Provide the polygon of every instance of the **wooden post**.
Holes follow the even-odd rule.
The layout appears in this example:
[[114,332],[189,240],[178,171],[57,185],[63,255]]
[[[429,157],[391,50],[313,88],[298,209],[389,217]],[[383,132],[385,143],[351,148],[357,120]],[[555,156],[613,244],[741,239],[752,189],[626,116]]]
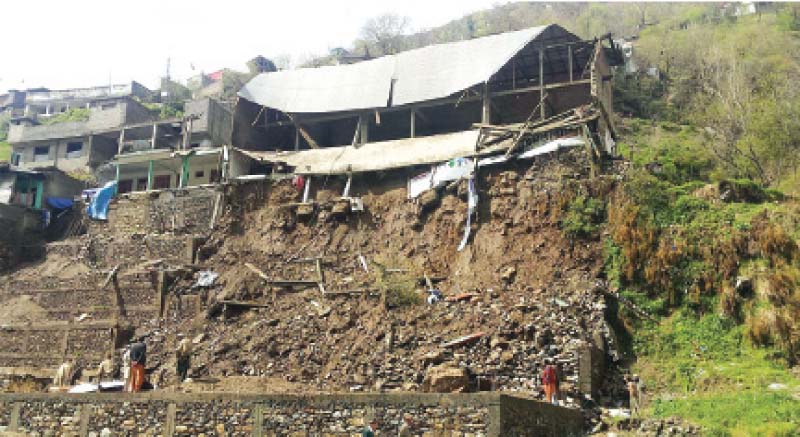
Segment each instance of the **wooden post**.
[[544,101],[544,49],[539,49],[539,69],[540,105],[541,117],[543,120],[546,116],[546,113]]
[[191,116],[188,119],[188,124],[186,132],[184,139],[183,150],[187,150],[190,146],[193,127],[193,120],[196,118]]
[[569,78],[569,82],[572,83],[573,81],[573,56],[572,45],[568,45],[568,62]]
[[369,116],[359,116],[359,144],[365,144],[369,141],[368,137],[369,125]]
[[516,89],[516,57],[515,57],[513,58],[512,59],[512,89]]
[[87,145],[84,152],[81,154],[85,153],[86,157],[91,157],[93,145],[93,138],[94,136],[90,134],[87,141]]
[[491,99],[489,87],[488,82],[484,82],[483,86],[482,99],[482,105],[481,124],[491,124]]
[[120,132],[120,135],[118,141],[118,154],[122,154],[123,150],[123,146],[125,138],[125,128],[123,127]]
[[116,195],[119,191],[118,184],[119,186],[120,176],[120,165],[117,163],[115,166],[115,172],[116,170],[115,179],[116,183],[115,188],[115,193]]
[[184,156],[182,159],[181,174],[179,187],[183,188],[188,185],[189,171],[189,156]]
[[415,138],[416,134],[416,110],[412,108],[410,114],[410,138]]
[[158,124],[154,122],[153,127],[151,141],[151,149],[155,149],[156,148],[156,144],[157,132]]
[[148,162],[148,167],[147,184],[146,189],[147,191],[151,191],[153,186],[153,169],[154,165],[152,160],[151,160],[149,161]]

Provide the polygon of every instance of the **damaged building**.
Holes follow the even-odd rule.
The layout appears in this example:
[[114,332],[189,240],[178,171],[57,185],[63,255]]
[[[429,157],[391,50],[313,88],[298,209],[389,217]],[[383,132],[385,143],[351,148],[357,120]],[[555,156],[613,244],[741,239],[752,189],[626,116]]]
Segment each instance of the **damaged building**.
[[[85,234],[48,244],[46,261],[14,272],[0,287],[0,304],[9,308],[8,325],[0,333],[0,373],[51,375],[64,359],[77,356],[78,367],[93,368],[108,350],[119,356],[130,341],[144,341],[148,345],[147,376],[156,387],[176,393],[131,396],[84,398],[95,407],[80,410],[83,429],[99,433],[107,423],[131,433],[258,435],[357,434],[369,419],[381,420],[387,433],[396,430],[404,413],[413,414],[420,435],[577,435],[600,414],[590,406],[618,398],[621,377],[612,365],[619,346],[607,321],[601,240],[575,242],[559,225],[567,206],[578,196],[609,197],[618,179],[608,158],[615,155],[609,65],[615,55],[604,40],[584,40],[554,25],[428,47],[347,65],[263,73],[244,86],[225,130],[215,134],[213,110],[176,119],[134,124],[118,130],[114,160],[118,192],[142,191],[109,200],[107,220],[90,221]],[[0,420],[14,431],[70,427],[75,403],[68,399],[57,413],[47,414],[55,397],[33,404],[22,394],[0,397],[0,412],[27,401]],[[544,396],[539,376],[546,362],[557,363],[562,374],[563,406],[534,401]],[[175,377],[176,348],[185,341],[192,342],[191,383]],[[42,315],[31,324],[30,307]]]
[[[563,124],[560,115],[587,105],[591,106],[594,117],[588,124],[592,141],[602,153],[613,153],[613,126],[609,116],[611,105],[610,74],[604,46],[599,40],[584,41],[556,24],[469,40],[430,46],[353,64],[265,73],[254,78],[240,91],[234,119],[233,144],[245,150],[282,152],[339,147],[349,153],[368,143],[377,148],[402,150],[411,144],[434,141],[463,132],[456,156],[479,152],[478,132],[484,127],[489,134],[497,126],[522,127],[546,121]],[[415,159],[418,164],[447,160],[440,156]],[[535,131],[542,132],[542,126],[537,126]]]

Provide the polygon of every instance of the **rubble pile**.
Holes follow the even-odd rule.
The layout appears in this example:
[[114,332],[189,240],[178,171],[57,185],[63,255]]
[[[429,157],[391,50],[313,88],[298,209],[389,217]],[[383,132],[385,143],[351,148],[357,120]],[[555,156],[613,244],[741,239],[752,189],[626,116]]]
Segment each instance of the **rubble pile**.
[[[220,274],[211,287],[197,287],[199,273],[175,284],[173,303],[193,297],[205,307],[202,313],[172,311],[166,324],[141,330],[152,338],[154,363],[171,370],[177,334],[197,340],[191,373],[196,377],[232,377],[244,375],[278,378],[319,391],[462,391],[495,390],[525,391],[539,396],[541,368],[551,358],[563,374],[562,392],[571,405],[581,404],[584,395],[578,390],[580,350],[588,346],[613,347],[604,318],[605,305],[598,279],[602,261],[600,241],[569,241],[559,228],[561,213],[577,191],[601,195],[613,186],[609,179],[597,178],[587,183],[587,169],[579,154],[567,152],[529,166],[482,173],[478,183],[482,199],[469,246],[458,252],[466,211],[466,180],[433,192],[437,201],[427,207],[406,198],[404,179],[388,173],[379,184],[367,186],[367,180],[353,179],[351,192],[360,195],[367,212],[331,215],[345,181],[331,176],[312,186],[311,216],[296,213],[301,192],[288,182],[242,186],[232,193],[220,226],[200,249],[201,269]],[[425,303],[430,287],[440,290],[444,300],[430,305]],[[162,384],[175,382],[165,375]]]

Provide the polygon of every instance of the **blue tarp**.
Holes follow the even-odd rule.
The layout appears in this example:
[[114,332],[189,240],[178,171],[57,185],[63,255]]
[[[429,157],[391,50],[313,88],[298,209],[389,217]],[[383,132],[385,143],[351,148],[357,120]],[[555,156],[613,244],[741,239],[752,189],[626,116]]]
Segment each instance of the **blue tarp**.
[[73,205],[73,200],[70,198],[52,197],[48,197],[46,200],[47,205],[54,209],[60,210],[65,209],[71,208]]
[[87,209],[87,213],[90,218],[97,220],[107,220],[108,207],[112,199],[116,193],[116,189],[117,181],[111,181],[104,185],[91,200]]

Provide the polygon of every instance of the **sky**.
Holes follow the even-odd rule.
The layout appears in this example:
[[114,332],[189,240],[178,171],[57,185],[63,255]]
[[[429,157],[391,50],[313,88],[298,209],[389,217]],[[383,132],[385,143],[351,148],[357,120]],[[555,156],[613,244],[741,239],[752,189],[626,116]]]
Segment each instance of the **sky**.
[[258,54],[268,58],[288,54],[294,62],[316,54],[324,54],[333,47],[349,47],[363,25],[369,18],[388,12],[410,17],[412,30],[436,27],[475,11],[489,8],[505,1],[491,0],[304,0],[266,1],[227,0],[214,2],[179,0],[39,0],[4,2],[2,8],[4,35],[0,60],[0,91],[41,87],[59,89],[121,83],[135,80],[152,89],[158,88],[159,78],[165,75],[169,58],[171,78],[182,80],[201,72],[212,72],[226,67],[245,71],[245,62]]

